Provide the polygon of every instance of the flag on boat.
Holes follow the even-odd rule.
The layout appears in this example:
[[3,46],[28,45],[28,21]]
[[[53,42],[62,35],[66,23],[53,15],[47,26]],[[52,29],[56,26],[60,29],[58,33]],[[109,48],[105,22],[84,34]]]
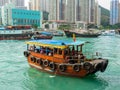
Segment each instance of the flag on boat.
[[74,43],[76,40],[75,33],[74,35],[73,33],[73,37]]

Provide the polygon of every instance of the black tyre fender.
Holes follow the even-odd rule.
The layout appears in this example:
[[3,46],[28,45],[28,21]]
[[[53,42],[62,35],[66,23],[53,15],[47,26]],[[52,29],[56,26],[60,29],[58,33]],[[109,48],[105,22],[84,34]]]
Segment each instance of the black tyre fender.
[[72,67],[74,71],[79,72],[81,68],[81,66],[79,65],[75,65],[77,64],[73,65],[73,67]]
[[34,61],[34,57],[32,55],[30,58],[33,63]]
[[30,53],[28,51],[24,51],[24,56],[27,57],[28,57]]
[[101,70],[102,66],[102,63],[97,63],[94,65],[94,69],[97,71]]
[[50,64],[49,65],[52,70],[55,70],[56,68],[56,64],[54,62],[50,62]]
[[108,64],[108,60],[107,60],[103,62],[102,65],[101,70],[99,71],[104,72],[105,71]]
[[43,65],[43,61],[40,57],[39,62],[40,63],[38,64]]
[[49,64],[49,61],[47,60],[43,60],[43,64],[46,68]]
[[59,65],[59,70],[62,72],[66,71],[67,67],[66,65],[62,64]]
[[90,70],[92,66],[92,64],[88,62],[84,62],[83,67],[85,70]]

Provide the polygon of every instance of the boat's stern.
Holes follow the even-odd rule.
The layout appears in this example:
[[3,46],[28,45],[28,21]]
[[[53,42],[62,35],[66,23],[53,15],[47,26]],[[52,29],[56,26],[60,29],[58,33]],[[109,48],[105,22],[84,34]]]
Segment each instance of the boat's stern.
[[93,74],[97,72],[98,71],[104,72],[106,69],[108,65],[108,60],[106,59],[99,58],[91,61],[90,62],[92,65],[92,67],[89,73],[89,74]]

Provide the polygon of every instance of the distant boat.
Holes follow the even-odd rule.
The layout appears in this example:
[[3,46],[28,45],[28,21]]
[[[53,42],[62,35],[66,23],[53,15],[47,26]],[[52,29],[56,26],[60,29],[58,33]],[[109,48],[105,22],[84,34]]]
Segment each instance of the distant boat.
[[34,33],[33,32],[33,28],[32,30],[31,26],[25,25],[23,26],[8,26],[4,28],[1,28],[0,31],[0,40],[24,40],[31,39],[31,37],[32,37]]
[[66,36],[68,37],[72,37],[74,33],[76,37],[97,37],[101,35],[101,33],[100,32],[96,30],[97,31],[93,30],[64,30]]
[[50,31],[53,35],[54,36],[63,36],[65,34],[59,30],[52,30],[54,31]]
[[116,36],[120,36],[120,29],[119,29],[115,31]]
[[104,36],[114,36],[115,34],[115,30],[105,30],[107,31],[103,31],[101,35]]
[[42,32],[35,32],[35,33],[32,37],[31,39],[37,40],[38,39],[52,39],[53,38],[52,33],[48,32],[44,32],[46,31]]

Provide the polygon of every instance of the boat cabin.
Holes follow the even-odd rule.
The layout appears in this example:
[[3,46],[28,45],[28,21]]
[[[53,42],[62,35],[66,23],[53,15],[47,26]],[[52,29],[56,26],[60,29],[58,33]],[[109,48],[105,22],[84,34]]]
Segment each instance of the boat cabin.
[[[77,63],[77,59],[81,57],[78,56],[82,55],[80,56],[84,55],[82,53],[82,46],[83,46],[85,42],[82,42],[82,41],[78,43],[79,42],[72,42],[74,41],[70,42],[61,41],[53,40],[35,40],[27,42],[27,50],[28,50],[37,55],[39,54],[40,55],[46,56],[48,58],[52,57],[56,59],[62,59],[61,63],[62,61],[63,63],[63,60],[66,62],[74,63],[75,62],[75,58]],[[72,60],[74,57],[74,62],[72,61],[70,61],[70,59]]]

